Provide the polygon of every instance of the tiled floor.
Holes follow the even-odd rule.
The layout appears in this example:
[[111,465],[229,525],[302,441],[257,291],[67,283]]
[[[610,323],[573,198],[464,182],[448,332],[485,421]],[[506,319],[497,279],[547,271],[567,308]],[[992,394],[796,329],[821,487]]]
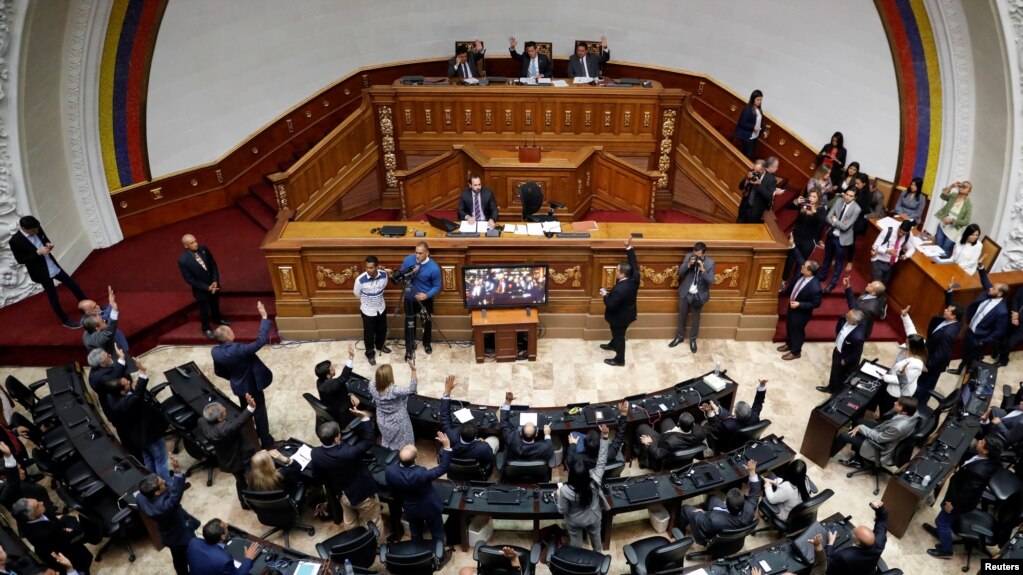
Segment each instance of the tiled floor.
[[[664,340],[630,340],[625,369],[606,366],[601,361],[609,355],[598,348],[597,343],[563,339],[541,339],[536,362],[475,364],[470,346],[437,344],[432,355],[419,354],[420,394],[440,396],[446,375],[455,374],[460,382],[454,396],[470,399],[474,403],[499,405],[508,389],[523,403],[541,406],[583,401],[611,401],[637,392],[656,390],[712,369],[718,360],[741,385],[737,398],[750,400],[757,378],[769,379],[769,390],[763,416],[773,421],[770,432],[784,437],[787,444],[798,450],[811,408],[825,398],[813,388],[826,380],[830,364],[830,344],[808,344],[800,361],[783,362],[771,343],[703,340],[696,355],[683,345],[669,351]],[[314,390],[313,366],[322,359],[343,360],[347,342],[318,342],[263,349],[260,355],[275,373],[275,383],[267,392],[272,432],[279,438],[293,436],[315,443],[312,414],[300,394]],[[962,556],[948,562],[929,558],[924,551],[933,544],[919,523],[933,520],[934,509],[921,506],[910,530],[902,539],[890,538],[884,557],[890,566],[902,568],[906,573],[959,573]],[[203,521],[217,516],[253,533],[263,531],[253,514],[239,509],[231,477],[219,473],[212,488],[197,478],[185,496],[184,506]],[[869,522],[873,516],[867,506],[873,487],[870,476],[847,479],[843,467],[834,463],[823,470],[810,463],[810,476],[819,486],[832,488],[837,494],[822,507],[822,517],[838,512],[853,516],[857,522]],[[132,573],[172,573],[169,551],[156,552],[149,543],[141,539],[134,544],[139,560],[129,564],[125,551],[113,550],[97,567],[112,575]],[[213,376],[209,347],[158,348],[142,357],[151,372],[156,373],[193,360],[225,391],[227,383]],[[608,551],[614,559],[611,573],[627,573],[622,545],[654,533],[643,513],[617,517]],[[491,542],[527,545],[533,537],[529,523],[500,522]],[[307,519],[318,528],[314,538],[299,532],[292,533],[292,547],[314,555],[314,543],[334,534],[339,527],[313,519],[307,511]],[[896,354],[896,344],[867,344],[864,356],[889,364]],[[999,382],[1013,384],[1023,379],[1023,371],[1018,360],[999,371]],[[2,368],[0,374],[12,373],[27,382],[41,377],[44,370],[33,368]],[[458,567],[472,564],[471,554],[457,553],[443,572],[456,573]],[[407,378],[408,370],[401,362],[400,349],[384,359],[394,360],[397,379]],[[369,376],[373,370],[357,351],[356,371]],[[774,535],[766,532],[749,539],[749,548],[768,542]],[[431,441],[418,442],[426,461],[434,461],[429,454],[436,450]],[[954,376],[944,375],[939,383],[939,392],[954,387]],[[183,466],[190,460],[183,450],[180,456]],[[625,473],[640,473],[636,464]]]

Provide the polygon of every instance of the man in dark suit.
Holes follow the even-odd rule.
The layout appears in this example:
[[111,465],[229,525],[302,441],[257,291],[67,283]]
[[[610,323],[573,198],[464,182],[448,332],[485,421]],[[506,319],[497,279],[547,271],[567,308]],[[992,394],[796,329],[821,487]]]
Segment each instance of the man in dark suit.
[[678,321],[676,336],[668,345],[673,348],[685,340],[685,325],[687,317],[691,309],[693,317],[690,332],[690,349],[694,354],[697,350],[697,339],[699,331],[702,308],[709,299],[709,287],[715,283],[714,273],[715,269],[715,263],[713,259],[706,255],[706,245],[702,242],[698,242],[694,245],[693,252],[684,257],[678,268],[679,285],[678,292],[679,298]]
[[346,383],[352,373],[355,351],[353,345],[348,346],[348,358],[340,375],[337,377],[332,363],[328,360],[318,363],[315,368],[315,373],[317,377],[316,387],[320,400],[327,408],[334,420],[344,429],[348,429],[354,418],[350,410],[352,405]]
[[585,77],[590,78],[597,78],[601,76],[601,66],[610,60],[610,56],[609,49],[607,43],[606,36],[602,36],[600,40],[601,48],[600,54],[589,54],[587,43],[581,42],[576,43],[575,52],[569,59],[567,75],[571,78]]
[[596,468],[599,457],[601,442],[607,442],[607,462],[615,462],[627,435],[626,431],[629,409],[629,402],[623,401],[618,404],[619,415],[615,422],[615,437],[611,441],[610,434],[610,427],[606,422],[598,424],[598,428],[590,430],[585,434],[578,432],[569,433],[568,440],[570,445],[565,451],[564,464],[566,469],[571,470],[575,461],[579,461],[588,471]]
[[967,329],[964,337],[962,359],[958,367],[947,371],[959,375],[964,369],[968,370],[983,357],[985,346],[1000,341],[1006,330],[1010,317],[1005,297],[1008,293],[1008,287],[1005,283],[992,284],[985,268],[982,264],[977,267],[980,280],[985,291],[981,294],[968,306],[966,316]]
[[1009,321],[1006,327],[1006,336],[999,342],[993,358],[998,360],[999,366],[1007,366],[1010,352],[1020,344],[1023,340],[1023,322],[1021,322],[1021,315],[1023,315],[1023,287],[1018,287],[1008,307],[1009,313]]
[[604,317],[610,326],[611,338],[609,343],[600,345],[601,349],[615,351],[615,357],[603,360],[605,364],[621,367],[625,365],[625,349],[626,345],[625,336],[628,326],[637,319],[637,310],[636,303],[639,286],[640,271],[630,238],[625,241],[627,262],[618,263],[616,284],[609,291],[601,286],[599,292],[603,299],[605,306],[605,312]]
[[482,469],[485,478],[489,478],[493,469],[496,453],[499,447],[499,441],[497,437],[477,438],[477,427],[475,421],[470,421],[460,424],[456,424],[452,421],[451,410],[451,393],[456,384],[454,375],[450,375],[446,378],[444,393],[441,399],[439,420],[441,429],[449,438],[454,458],[478,461]]
[[386,483],[393,492],[401,493],[405,517],[409,524],[412,540],[423,541],[423,529],[424,525],[428,528],[434,541],[445,541],[444,525],[442,517],[443,503],[433,487],[433,481],[447,473],[452,457],[450,441],[445,433],[439,431],[435,437],[441,445],[438,466],[429,469],[416,465],[417,451],[415,445],[406,445],[400,451],[398,460],[388,466],[385,472]]
[[115,355],[116,335],[118,331],[119,311],[114,292],[108,285],[108,299],[111,312],[107,319],[101,314],[87,316],[81,321],[84,331],[82,339],[84,347],[88,350],[100,348],[112,355]]
[[458,220],[465,220],[472,224],[481,221],[486,221],[491,228],[498,219],[498,206],[492,190],[482,186],[481,177],[475,174],[470,176],[468,188],[462,191],[457,210]]
[[173,474],[169,482],[154,474],[146,477],[139,484],[140,494],[135,498],[140,511],[156,523],[164,546],[170,549],[176,575],[189,575],[187,552],[187,548],[190,541],[195,538],[194,532],[200,525],[199,521],[182,508],[181,501],[186,486],[185,477],[176,458],[170,457]]
[[66,515],[59,518],[53,515],[47,515],[45,505],[42,501],[29,498],[16,500],[10,510],[17,522],[20,536],[31,543],[36,554],[45,564],[59,572],[62,568],[51,554],[58,553],[68,558],[78,571],[84,575],[88,575],[93,560],[93,556],[79,539],[82,534],[82,527],[77,520]]
[[834,394],[839,392],[843,389],[846,379],[858,368],[866,339],[866,331],[863,322],[864,313],[857,309],[850,309],[845,315],[836,321],[836,337],[832,355],[832,362],[828,386],[816,386],[817,391]]
[[[952,301],[952,292],[950,288],[945,293],[945,306],[941,315],[931,318],[927,329],[925,341],[928,353],[924,371],[918,379],[916,392],[914,394],[923,406],[928,400],[930,391],[935,389],[938,379],[951,362],[952,347],[961,329],[964,310],[959,304]],[[917,333],[914,325],[909,316],[910,305],[905,307],[902,313],[903,323],[907,336]]]
[[512,392],[506,392],[505,402],[502,406],[500,413],[500,425],[502,436],[505,442],[506,456],[506,462],[515,461],[546,461],[553,464],[553,449],[551,445],[551,429],[549,425],[543,427],[544,437],[540,438],[537,437],[539,431],[534,423],[526,423],[520,427],[515,425],[512,420],[510,407],[514,397]]
[[357,439],[352,443],[341,442],[341,429],[336,422],[328,422],[318,426],[317,433],[322,445],[311,449],[311,465],[314,476],[325,484],[333,496],[339,497],[343,513],[344,531],[359,526],[366,527],[369,522],[380,524],[381,510],[377,486],[363,458],[376,442],[373,425],[367,413],[351,408],[353,416],[359,418],[354,430]]
[[818,263],[813,260],[806,260],[796,247],[793,239],[790,233],[789,240],[789,251],[799,266],[797,273],[781,293],[789,298],[789,309],[786,315],[786,342],[776,350],[784,353],[782,360],[793,360],[801,357],[801,350],[805,340],[805,328],[812,316],[813,310],[820,307],[822,298],[821,284],[817,277]]
[[88,381],[91,388],[98,394],[102,393],[103,383],[112,380],[119,380],[127,375],[127,360],[123,351],[118,346],[115,350],[118,358],[116,362],[111,355],[102,349],[94,349],[89,352],[87,358],[90,368]]
[[863,524],[854,528],[852,534],[853,544],[838,550],[833,549],[837,533],[830,532],[825,551],[828,566],[827,575],[861,575],[874,573],[887,541],[888,512],[881,501],[874,501],[869,504],[875,513],[875,523],[872,531]]
[[724,501],[716,495],[709,496],[705,510],[688,505],[682,506],[679,518],[680,528],[683,532],[690,526],[692,536],[699,545],[705,545],[724,530],[744,528],[757,520],[756,513],[759,500],[763,492],[762,483],[756,472],[756,461],[748,460],[745,467],[748,473],[749,492],[745,497],[739,488],[730,488]]
[[736,223],[753,223],[750,219],[754,199],[753,192],[761,180],[764,174],[764,167],[765,161],[762,159],[757,159],[753,164],[752,168],[743,179],[739,181],[738,188],[742,193],[737,213]]
[[226,410],[219,402],[209,403],[203,410],[203,416],[198,423],[198,432],[214,445],[220,470],[235,476],[237,495],[244,509],[248,508],[242,497],[242,491],[247,489],[245,470],[252,455],[257,449],[255,445],[248,445],[243,428],[257,409],[257,405],[252,395],[245,395],[247,407],[229,421]]
[[538,52],[536,42],[532,41],[527,41],[524,46],[526,51],[522,54],[516,51],[517,40],[513,37],[509,37],[509,51],[512,58],[521,63],[521,72],[520,77],[525,78],[548,78],[552,77],[552,66],[549,57]]
[[963,517],[977,507],[988,484],[996,472],[1002,468],[999,459],[1005,447],[1004,439],[996,434],[990,434],[977,442],[975,455],[962,464],[951,478],[935,522],[936,531],[939,541],[937,547],[926,550],[929,556],[940,558],[950,558],[953,552],[953,528],[958,527]]
[[191,286],[193,295],[197,302],[199,310],[201,327],[207,338],[214,339],[210,321],[223,325],[231,325],[230,321],[224,319],[220,313],[219,302],[221,290],[219,270],[210,250],[204,245],[200,245],[194,235],[187,234],[182,237],[182,243],[185,249],[179,257],[178,263],[179,269],[185,281]]
[[65,327],[75,329],[80,328],[80,322],[71,320],[61,306],[54,282],[59,281],[71,290],[78,301],[88,299],[77,283],[59,266],[51,252],[54,246],[41,227],[39,220],[32,216],[24,216],[19,221],[20,230],[12,234],[9,245],[16,262],[25,266],[31,280],[41,285],[53,310]]
[[[101,307],[93,300],[87,299],[79,302],[78,308],[82,315],[82,321],[90,317],[99,317],[105,322],[109,323],[112,319],[113,311],[113,306],[109,301],[106,307]],[[129,345],[125,335],[119,328],[114,331],[114,343],[126,352],[130,351]],[[111,291],[108,286],[108,298]]]
[[640,424],[636,430],[638,444],[636,448],[642,466],[646,468],[658,468],[657,462],[677,451],[688,449],[704,444],[706,436],[703,427],[695,424],[695,418],[689,412],[684,412],[679,415],[677,424],[670,418],[663,419],[658,425],[659,431],[654,431],[653,427],[646,423]]
[[485,55],[485,49],[481,41],[478,38],[475,42],[475,49],[471,52],[466,45],[460,44],[456,46],[456,52],[454,57],[448,60],[447,78],[469,79],[479,78],[480,72],[479,65],[483,62]]
[[864,313],[863,323],[866,340],[870,338],[875,320],[884,318],[887,311],[886,285],[879,281],[870,281],[858,298],[854,296],[851,286],[850,278],[846,275],[842,280],[845,294],[849,309],[858,309]]
[[22,469],[10,446],[4,442],[0,442],[0,454],[3,460],[3,465],[0,469],[0,505],[7,509],[11,509],[12,505],[19,499],[26,498],[37,500],[43,503],[46,515],[56,516],[56,510],[45,487],[21,478]]
[[132,447],[142,453],[146,468],[169,481],[168,455],[166,442],[163,437],[167,424],[160,407],[148,397],[147,387],[150,381],[145,367],[138,359],[136,363],[139,370],[138,379],[134,382],[125,377],[115,380],[108,380],[102,384],[101,402],[108,417],[116,429],[121,442],[130,449]]
[[263,391],[272,383],[273,374],[256,354],[267,342],[272,323],[267,317],[267,313],[261,301],[257,303],[257,309],[261,317],[259,333],[255,341],[248,344],[234,342],[235,336],[230,327],[222,325],[217,328],[213,337],[220,343],[211,350],[215,374],[230,381],[231,389],[239,399],[239,403],[244,403],[247,396],[251,395],[256,401],[257,409],[253,417],[262,447],[269,448],[276,442],[270,433]]
[[202,538],[192,538],[187,545],[187,558],[190,575],[248,575],[252,569],[253,560],[260,555],[260,544],[254,541],[246,548],[243,559],[236,568],[234,558],[228,553],[224,547],[228,539],[228,524],[220,519],[214,518],[203,526]]
[[704,430],[710,444],[719,453],[735,447],[733,443],[735,434],[741,429],[760,422],[760,417],[766,397],[767,380],[761,379],[757,388],[752,406],[744,401],[736,402],[733,412],[713,401],[702,403],[699,407],[707,420]]
[[775,174],[779,165],[779,160],[775,157],[769,157],[764,163],[764,171],[755,183],[751,182],[752,186],[748,199],[747,214],[746,221],[740,223],[763,223],[763,213],[771,207],[774,196],[780,193],[777,189],[777,178]]
[[982,430],[986,433],[995,433],[1005,440],[1004,449],[1016,449],[1023,441],[1023,401],[1020,396],[1023,391],[1022,386],[1013,399],[1014,409],[1008,410],[990,406],[981,418]]

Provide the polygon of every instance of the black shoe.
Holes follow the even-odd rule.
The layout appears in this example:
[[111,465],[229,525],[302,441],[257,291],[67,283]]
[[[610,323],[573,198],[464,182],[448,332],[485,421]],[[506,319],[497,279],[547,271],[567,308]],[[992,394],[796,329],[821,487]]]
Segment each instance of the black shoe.
[[826,295],[830,294],[833,288],[832,286],[825,287],[822,291],[823,294]]
[[953,556],[953,552],[948,552],[942,551],[936,547],[935,548],[931,548],[926,551],[929,556],[942,559],[949,559]]
[[381,348],[379,348],[379,351],[386,354],[391,352],[392,350],[386,345]]
[[840,464],[847,467],[856,469],[860,469],[864,466],[861,461],[855,458],[848,459],[839,461]]
[[696,339],[691,339],[690,342],[690,349],[692,353],[696,353],[697,351],[697,343]]
[[79,321],[67,320],[62,322],[63,327],[71,329],[81,329],[81,322]]
[[1009,362],[1008,358],[1005,358],[998,361],[997,364],[1000,367],[1005,367],[1007,366]]
[[183,488],[183,491],[190,489],[192,486],[192,484],[191,483],[186,481]]
[[820,392],[825,393],[831,394],[831,390],[826,386],[816,386],[816,390]]
[[218,324],[226,326],[230,326],[232,323],[231,321],[224,319],[221,319],[217,320],[213,320]]
[[938,534],[936,526],[931,524],[924,523],[922,526],[925,531],[929,534],[937,538]]
[[604,359],[604,363],[608,365],[621,367],[625,365],[625,361],[619,361],[612,358]]
[[208,329],[207,329],[203,331],[204,334],[207,339],[214,339],[214,334],[212,330]]
[[430,354],[432,353],[432,346],[429,344],[424,344],[423,347],[425,353]]
[[958,366],[960,367],[946,369],[948,374],[949,373],[955,375],[959,375],[961,374],[963,370],[962,365]]
[[609,351],[613,351],[614,348],[609,344],[604,343],[606,344],[600,344],[600,349]]
[[683,338],[681,337],[676,336],[668,345],[669,348],[673,348],[680,344],[683,340]]
[[374,366],[376,365],[376,361],[374,356],[367,356],[367,360],[369,364],[369,365]]

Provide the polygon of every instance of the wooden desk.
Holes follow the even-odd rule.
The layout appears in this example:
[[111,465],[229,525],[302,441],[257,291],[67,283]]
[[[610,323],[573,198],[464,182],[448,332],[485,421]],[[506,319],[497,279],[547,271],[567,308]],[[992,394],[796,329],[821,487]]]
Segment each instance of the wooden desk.
[[494,335],[495,343],[495,356],[497,362],[506,362],[518,360],[518,333],[527,333],[527,360],[536,362],[536,350],[537,328],[539,321],[538,311],[533,308],[529,314],[526,309],[492,309],[490,310],[473,310],[471,316],[476,363],[484,363],[484,336],[490,334]]
[[[874,378],[858,369],[848,378],[842,391],[830,397],[811,411],[800,450],[801,454],[821,468],[825,468],[830,461],[832,447],[840,429],[859,418],[876,395],[884,392],[885,384],[882,379]],[[838,406],[850,403],[858,405],[860,409],[850,417],[837,410]],[[858,382],[853,380],[872,382],[877,387],[871,392],[853,385]],[[890,368],[874,363],[885,370]]]

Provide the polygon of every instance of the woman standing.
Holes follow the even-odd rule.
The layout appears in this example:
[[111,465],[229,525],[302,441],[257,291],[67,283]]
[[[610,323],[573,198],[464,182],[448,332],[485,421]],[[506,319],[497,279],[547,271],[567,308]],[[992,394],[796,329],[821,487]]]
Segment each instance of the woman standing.
[[[817,190],[810,190],[805,198],[801,196],[796,198],[793,202],[785,206],[786,209],[798,210],[792,233],[796,248],[802,256],[804,261],[809,259],[814,248],[821,239],[826,222],[827,210]],[[783,271],[783,278],[789,278],[796,263],[796,259],[791,253],[787,256]],[[786,285],[783,279],[782,290]]]
[[767,501],[778,508],[777,518],[783,521],[787,520],[789,514],[796,505],[809,499],[810,495],[807,488],[806,465],[801,459],[795,459],[784,471],[781,478],[762,478],[765,482],[765,497]]
[[955,242],[959,240],[963,230],[971,220],[972,207],[969,196],[972,191],[972,183],[968,181],[955,182],[944,188],[939,197],[946,202],[934,216],[940,220],[936,235],[936,242],[945,252],[947,258],[954,248]]
[[869,213],[866,214],[865,219],[870,220],[880,218],[885,216],[887,212],[885,204],[884,193],[877,188],[877,177],[869,177],[869,183],[870,199],[871,203]]
[[812,176],[808,181],[804,194],[804,196],[808,196],[811,191],[816,191],[821,203],[828,204],[829,195],[832,191],[834,187],[828,168],[823,165],[819,165]]
[[895,215],[900,216],[915,221],[918,225],[922,220],[923,212],[926,202],[926,198],[922,192],[923,180],[919,177],[915,177],[910,183],[908,188],[901,193],[895,208]]
[[376,408],[378,427],[382,437],[381,444],[385,448],[398,450],[407,445],[414,445],[415,441],[410,417],[407,407],[407,400],[409,395],[416,393],[418,384],[415,362],[410,359],[406,361],[411,370],[411,383],[406,387],[395,387],[392,366],[387,364],[378,367],[375,374],[375,386],[369,389]]
[[[596,467],[591,471],[587,470],[585,463],[578,459],[574,461],[569,471],[567,483],[558,485],[555,495],[558,510],[565,518],[566,528],[570,538],[570,546],[582,547],[583,531],[588,535],[593,551],[603,552],[601,537],[601,524],[604,501],[601,495],[601,484],[607,460],[609,441],[605,438],[601,438]],[[569,436],[569,442],[574,450],[579,437]]]
[[886,384],[885,393],[878,393],[872,403],[879,408],[879,415],[883,415],[892,409],[900,396],[913,396],[917,389],[917,382],[924,369],[928,355],[925,339],[916,332],[911,320],[908,319],[908,306],[902,311],[902,319],[907,335],[906,347],[904,351],[900,350],[897,361],[883,377]]
[[754,90],[751,94],[747,105],[741,112],[735,128],[734,136],[740,143],[743,154],[753,161],[756,141],[759,137],[763,123],[762,107],[763,93],[759,90]]
[[847,156],[847,152],[844,146],[844,135],[840,132],[835,132],[832,137],[830,143],[825,145],[821,150],[817,158],[817,162],[819,166],[823,166],[830,174],[830,179],[833,185],[838,185],[843,178],[843,173]]
[[959,265],[967,274],[972,276],[976,272],[982,252],[982,244],[980,241],[981,231],[978,224],[972,223],[965,228],[959,241],[954,245],[954,249],[951,256],[947,258],[935,258],[935,263],[946,264],[954,263]]

